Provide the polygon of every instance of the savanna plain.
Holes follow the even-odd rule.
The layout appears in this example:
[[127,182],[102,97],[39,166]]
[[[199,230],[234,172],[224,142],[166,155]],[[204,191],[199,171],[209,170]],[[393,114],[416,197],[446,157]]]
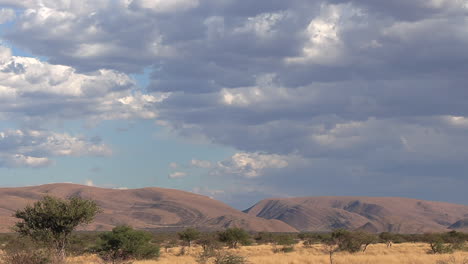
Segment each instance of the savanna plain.
[[[376,244],[370,245],[366,251],[352,254],[343,252],[336,253],[333,257],[333,264],[377,264],[375,263],[390,264],[468,264],[468,252],[457,252],[450,254],[427,254],[430,249],[429,244],[423,243],[401,243],[388,247],[384,244]],[[317,244],[307,248],[300,245],[296,245],[293,252],[285,253],[273,253],[275,246],[271,245],[263,245],[243,246],[238,249],[225,249],[229,252],[239,255],[244,256],[249,263],[254,264],[330,264],[329,254],[324,249],[324,245]],[[193,247],[190,252],[183,256],[179,256],[181,249],[180,247],[170,248],[167,252],[161,252],[161,257],[157,260],[137,261],[133,264],[192,264],[196,263],[197,256],[202,252],[201,247]],[[73,257],[67,259],[67,263],[72,264],[102,264],[101,260],[96,256],[88,255]]]

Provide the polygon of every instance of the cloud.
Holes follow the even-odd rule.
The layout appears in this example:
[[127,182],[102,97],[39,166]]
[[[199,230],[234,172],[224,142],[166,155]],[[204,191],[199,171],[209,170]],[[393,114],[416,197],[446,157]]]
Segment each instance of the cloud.
[[172,172],[174,173],[170,173],[168,176],[168,178],[173,179],[183,178],[187,176],[187,173],[183,172]]
[[9,21],[13,20],[16,16],[16,15],[13,9],[3,8],[1,8],[0,11],[0,24],[2,24]]
[[[468,108],[467,104],[468,38],[467,6],[465,2],[453,0],[416,1],[330,0],[318,2],[302,0],[284,1],[277,0],[239,1],[83,1],[57,1],[16,1],[24,9],[16,15],[14,26],[4,36],[7,41],[39,56],[48,57],[48,64],[12,56],[9,50],[0,47],[0,101],[0,117],[4,119],[70,118],[111,119],[158,118],[158,123],[185,137],[196,136],[237,150],[239,155],[220,162],[224,172],[238,175],[239,185],[266,186],[266,193],[305,193],[312,184],[318,193],[325,189],[339,193],[348,191],[333,184],[332,180],[354,188],[356,195],[372,189],[386,195],[431,195],[431,184],[444,180],[466,186],[467,133]],[[150,83],[145,90],[137,89],[128,74],[141,72],[145,69],[150,71]],[[467,200],[447,191],[447,199]],[[15,2],[1,1],[10,7]]]
[[290,63],[311,63],[322,64],[324,65],[337,63],[341,59],[341,51],[343,44],[340,35],[341,26],[347,22],[341,20],[347,6],[324,5],[321,9],[321,12],[319,16],[311,20],[307,28],[303,33],[307,41],[303,47],[301,56],[297,57],[287,58],[286,61]]
[[0,166],[5,167],[45,167],[50,165],[54,162],[49,158],[54,157],[79,156],[107,156],[112,154],[111,149],[106,145],[99,143],[96,144],[89,141],[85,138],[71,136],[67,134],[63,134],[46,131],[30,130],[7,130],[0,133]]
[[202,168],[207,169],[212,167],[212,163],[210,161],[202,160],[192,159],[190,163],[191,166],[198,168]]
[[199,2],[198,0],[174,0],[170,1],[158,0],[133,0],[129,6],[129,7],[134,8],[139,8],[148,9],[156,13],[167,13],[182,12],[194,8],[198,6]]
[[64,120],[83,119],[99,121],[101,120],[132,119],[138,118],[151,119],[157,116],[155,105],[165,99],[168,95],[158,94],[144,94],[136,89],[134,81],[124,74],[110,70],[100,70],[87,74],[79,73],[72,67],[60,65],[52,65],[33,58],[11,56],[11,51],[4,46],[0,46],[0,118],[4,119],[27,120]]
[[258,153],[236,153],[229,159],[224,161],[218,162],[214,174],[229,175],[240,175],[247,178],[253,178],[257,177],[262,176],[264,171],[270,169],[279,169],[287,167],[289,164],[286,157],[278,155],[274,155]]

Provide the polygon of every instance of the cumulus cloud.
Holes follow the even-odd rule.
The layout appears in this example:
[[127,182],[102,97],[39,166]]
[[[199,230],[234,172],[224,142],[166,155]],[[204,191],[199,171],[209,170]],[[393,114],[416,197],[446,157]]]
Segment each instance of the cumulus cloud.
[[[380,1],[368,0],[343,0],[309,1],[305,0],[211,1],[182,0],[174,1],[84,1],[81,8],[72,1],[1,1],[3,5],[24,7],[16,16],[14,27],[4,35],[8,41],[38,55],[48,57],[49,64],[11,57],[10,51],[0,48],[1,75],[0,82],[1,117],[6,118],[18,115],[33,118],[35,113],[56,117],[90,116],[97,119],[138,118],[158,118],[158,124],[164,125],[183,136],[200,136],[213,142],[235,148],[239,154],[212,167],[224,168],[225,172],[241,175],[254,185],[284,188],[293,194],[317,181],[333,190],[332,179],[355,187],[356,193],[380,186],[400,186],[424,176],[433,178],[424,185],[445,180],[466,184],[462,177],[468,155],[467,108],[468,34],[467,6],[465,1],[451,0]],[[149,68],[151,81],[145,92],[132,92],[134,85],[127,75]],[[383,187],[380,191],[389,195],[401,195]],[[298,157],[308,162],[292,162],[287,157]],[[263,174],[269,174],[268,182],[261,181]],[[416,191],[425,187],[408,184]],[[38,106],[46,104],[54,106],[44,109]],[[358,185],[364,177],[366,184]],[[76,81],[89,85],[75,85]]]
[[339,59],[342,59],[340,55],[343,44],[339,34],[342,26],[345,24],[342,20],[343,13],[346,12],[346,6],[324,5],[319,16],[311,20],[303,34],[307,40],[302,49],[302,53],[300,57],[287,58],[286,61],[292,63],[302,63],[331,64],[337,63]]
[[257,177],[262,176],[264,171],[270,169],[279,169],[287,167],[289,165],[287,159],[289,158],[282,156],[273,154],[251,153],[236,153],[229,159],[224,161],[218,162],[217,166],[213,173],[216,174],[226,175],[224,174],[233,175],[240,175],[247,178],[253,178]]
[[0,133],[0,166],[7,167],[43,167],[51,165],[53,162],[49,157],[84,156],[107,156],[112,154],[111,150],[107,145],[100,143],[94,143],[84,138],[71,136],[67,134],[56,133],[47,131],[27,130],[7,130]]
[[72,67],[60,65],[52,65],[34,58],[11,56],[11,51],[4,46],[0,46],[0,99],[2,103],[0,107],[0,118],[7,119],[15,118],[20,119],[53,119],[62,120],[73,119],[106,120],[141,118],[146,119],[156,118],[157,114],[155,104],[165,99],[167,95],[157,95],[143,94],[136,89],[134,81],[124,74],[111,70],[100,70],[87,74],[79,73]]

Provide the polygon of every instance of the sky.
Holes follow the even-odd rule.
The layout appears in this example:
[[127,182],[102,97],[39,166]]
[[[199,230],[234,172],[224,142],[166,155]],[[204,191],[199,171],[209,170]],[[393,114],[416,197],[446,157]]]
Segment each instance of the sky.
[[0,0],[0,186],[8,187],[67,182],[110,188],[138,188],[152,186],[185,190],[213,197],[243,210],[264,198],[275,197],[342,195],[367,196],[397,196],[468,204],[468,55],[468,0],[322,0],[255,0]]

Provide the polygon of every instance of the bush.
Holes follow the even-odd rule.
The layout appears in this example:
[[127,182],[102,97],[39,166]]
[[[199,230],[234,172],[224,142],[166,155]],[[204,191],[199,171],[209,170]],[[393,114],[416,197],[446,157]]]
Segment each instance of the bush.
[[444,234],[443,237],[445,242],[450,244],[453,249],[456,250],[464,250],[466,249],[465,244],[468,239],[468,237],[466,234],[459,232],[455,231],[451,231],[449,232]]
[[38,248],[33,242],[28,239],[14,238],[7,242],[3,248],[3,252],[2,259],[4,264],[49,264],[55,262],[50,256],[50,252],[48,252],[44,249]]
[[204,253],[213,255],[216,251],[222,248],[222,244],[216,238],[213,234],[204,234],[197,242],[197,244],[201,246],[203,250]]
[[246,245],[250,244],[250,235],[244,230],[240,228],[229,228],[224,231],[219,233],[218,235],[219,241],[226,243],[230,248],[236,248],[240,245],[238,244]]
[[76,256],[80,256],[85,254],[91,252],[96,243],[96,242],[99,238],[99,236],[97,232],[79,232],[71,235],[67,248],[67,252],[69,255]]
[[178,235],[179,239],[185,242],[189,246],[187,247],[191,247],[193,241],[197,240],[200,237],[201,233],[196,229],[192,228],[188,228],[178,233]]
[[103,260],[113,263],[119,263],[134,259],[138,260],[159,258],[160,248],[151,243],[152,234],[144,231],[139,231],[127,226],[119,226],[114,228],[111,232],[106,232],[100,235],[100,240],[96,250]]
[[222,244],[217,240],[216,236],[210,233],[206,233],[202,235],[202,237],[196,243],[202,247],[202,251],[197,257],[197,263],[203,264],[208,263],[210,259],[216,257],[218,254],[218,250],[222,248]]
[[323,236],[322,234],[304,233],[300,233],[298,236],[299,239],[303,241],[303,246],[307,248],[313,247],[311,246],[314,244],[319,243],[323,240]]
[[444,244],[443,241],[435,241],[430,243],[430,249],[429,253],[434,254],[444,254],[453,253],[454,250],[452,246]]
[[439,254],[452,253],[454,250],[451,244],[446,244],[444,240],[444,235],[435,233],[427,233],[429,234],[424,234],[423,238],[426,243],[429,243],[430,249],[428,253],[433,254]]
[[264,232],[260,232],[256,234],[255,233],[254,239],[257,244],[264,244],[273,243],[274,241],[274,234],[272,233]]
[[[295,250],[294,249],[293,245],[297,243],[296,242],[293,236],[289,234],[281,234],[277,236],[274,239],[275,248],[273,250],[274,253],[278,253],[280,252],[285,253],[292,252]],[[276,248],[277,245],[283,246],[280,249]]]
[[224,254],[220,254],[215,258],[214,263],[215,264],[246,264],[249,262],[244,257],[230,253],[226,253]]
[[287,253],[294,252],[294,247],[292,246],[283,246],[285,247],[278,248],[274,248],[273,251],[275,253]]
[[50,258],[48,253],[41,251],[19,251],[15,252],[5,252],[2,258],[4,264],[48,264],[53,262]]

